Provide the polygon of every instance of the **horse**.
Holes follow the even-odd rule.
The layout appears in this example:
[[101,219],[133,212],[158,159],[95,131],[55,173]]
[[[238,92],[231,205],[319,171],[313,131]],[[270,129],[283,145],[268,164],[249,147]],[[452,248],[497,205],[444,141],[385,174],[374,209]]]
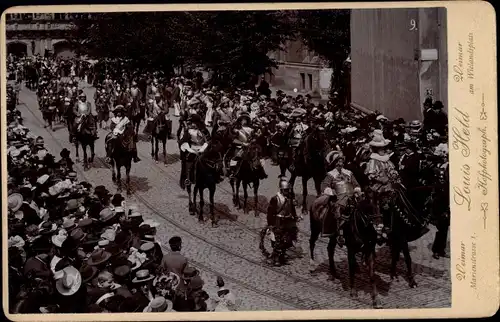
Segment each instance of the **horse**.
[[[372,221],[375,217],[370,201],[366,198],[359,199],[353,196],[348,200],[344,215],[349,217],[343,225],[344,236],[347,248],[350,292],[351,297],[357,297],[357,293],[354,285],[357,262],[356,259],[356,254],[361,253],[368,269],[368,273],[371,285],[371,291],[372,305],[375,309],[379,307],[379,302],[377,296],[377,289],[375,281],[374,261],[375,257],[375,246],[377,242],[377,234]],[[334,257],[338,234],[338,221],[335,217],[336,207],[336,196],[325,196],[318,197],[311,207],[310,220],[310,224],[311,234],[309,242],[310,248],[310,272],[315,271],[314,253],[315,245],[321,233],[326,230],[330,234],[327,248],[329,263],[329,267],[332,280],[340,277],[337,274],[334,261]]]
[[112,177],[113,182],[117,184],[118,192],[122,192],[121,181],[121,168],[124,167],[126,175],[126,183],[127,195],[131,196],[130,181],[130,173],[133,155],[133,153],[130,147],[131,143],[130,141],[134,139],[134,130],[132,126],[128,124],[123,134],[116,138],[112,139],[112,131],[106,138],[106,143],[105,141],[106,150],[111,159]]
[[191,197],[191,186],[189,183],[186,187],[189,195],[189,210],[191,215],[195,215],[197,211],[196,202],[198,191],[200,195],[198,218],[200,222],[204,222],[203,212],[204,204],[204,190],[209,189],[210,213],[213,228],[217,225],[217,219],[214,212],[214,197],[216,189],[217,181],[216,179],[219,175],[222,158],[221,159],[220,146],[214,142],[211,142],[205,151],[199,155],[189,154],[188,157],[192,159],[186,162],[192,162],[192,169],[186,169],[187,171],[194,171],[193,176],[188,175],[188,178],[193,177],[194,181],[193,197]]
[[131,122],[133,126],[134,132],[134,140],[138,141],[139,127],[142,119],[144,119],[145,113],[145,109],[143,105],[139,100],[138,98],[132,98],[129,104],[127,104],[128,106],[128,117]]
[[259,217],[258,202],[258,192],[260,181],[257,167],[260,166],[261,148],[256,141],[250,143],[250,145],[246,147],[235,174],[233,179],[230,181],[233,193],[233,203],[236,208],[241,209],[239,194],[240,184],[242,184],[244,197],[243,202],[243,209],[245,214],[248,213],[247,208],[247,201],[248,197],[247,188],[249,184],[252,184],[254,195],[254,213],[255,217]]
[[161,141],[163,149],[163,155],[164,165],[167,166],[166,151],[166,146],[168,135],[170,131],[168,120],[168,115],[162,111],[159,115],[155,118],[150,140],[151,144],[151,155],[157,164],[158,163],[159,141]]
[[289,181],[293,191],[294,184],[297,177],[301,177],[303,189],[302,211],[303,215],[307,214],[307,199],[308,193],[307,184],[310,178],[314,180],[317,196],[321,195],[321,184],[326,175],[325,154],[325,149],[327,146],[323,131],[315,129],[304,138],[304,139],[295,150],[291,159],[291,164],[288,166],[291,176]]
[[[88,170],[93,162],[95,154],[94,150],[95,148],[95,138],[93,132],[95,129],[96,123],[94,115],[90,114],[82,117],[81,123],[78,130],[76,123],[73,127],[73,141],[75,145],[76,155],[76,162],[79,162],[79,146],[81,145],[83,152],[83,156],[84,170]],[[91,154],[90,158],[87,157],[87,148],[89,146]]]

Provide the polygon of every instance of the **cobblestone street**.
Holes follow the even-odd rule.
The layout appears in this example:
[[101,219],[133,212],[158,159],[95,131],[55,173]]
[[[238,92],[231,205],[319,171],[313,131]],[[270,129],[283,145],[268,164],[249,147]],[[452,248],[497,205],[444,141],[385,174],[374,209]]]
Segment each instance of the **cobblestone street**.
[[[319,240],[315,251],[316,261],[321,265],[312,275],[309,271],[309,219],[307,215],[299,224],[299,238],[302,254],[291,260],[289,265],[277,268],[266,265],[258,246],[259,232],[266,224],[265,213],[268,201],[277,192],[279,169],[266,160],[266,171],[269,178],[261,182],[257,206],[253,201],[253,191],[249,188],[248,215],[233,207],[231,187],[227,179],[218,186],[215,194],[216,212],[220,219],[219,227],[212,228],[209,222],[199,223],[196,217],[188,215],[188,194],[179,187],[181,166],[177,141],[169,140],[167,146],[167,165],[164,166],[160,150],[160,162],[156,164],[150,155],[151,144],[141,137],[137,145],[141,161],[132,165],[131,176],[132,196],[126,200],[127,204],[136,204],[145,218],[152,218],[160,223],[157,235],[166,252],[168,248],[168,239],[174,235],[180,236],[184,242],[182,251],[192,264],[200,270],[208,293],[216,292],[216,276],[223,276],[228,288],[235,292],[242,302],[240,310],[352,309],[367,309],[371,308],[370,283],[365,269],[361,264],[357,277],[358,298],[350,298],[349,293],[346,248],[336,249],[335,261],[341,281],[328,281],[327,240]],[[430,225],[430,231],[420,239],[410,244],[410,249],[418,288],[410,289],[404,277],[406,270],[402,257],[398,266],[399,280],[391,281],[389,276],[390,262],[390,252],[387,246],[378,247],[376,261],[377,286],[383,308],[436,308],[451,306],[450,258],[433,259],[430,249],[436,229]],[[75,150],[68,140],[68,133],[64,124],[56,125],[54,132],[44,128],[35,93],[23,87],[20,93],[20,110],[26,127],[35,135],[41,135],[45,140],[45,144],[52,154],[58,156],[61,149],[66,148],[71,151],[71,158],[75,161]],[[78,177],[95,185],[105,185],[113,194],[117,190],[111,179],[111,172],[104,160],[104,141],[107,131],[100,129],[95,151],[96,157],[90,170],[83,171],[83,164],[77,164]],[[94,108],[94,88],[81,82],[88,99]],[[302,187],[299,178],[294,187],[295,192],[301,195]],[[178,119],[173,117],[173,134],[178,126]],[[252,211],[256,208],[260,211],[260,217],[255,217]],[[204,212],[208,214],[208,197],[205,193],[206,208]],[[308,191],[314,191],[312,181]],[[313,200],[315,196],[309,195],[308,202]]]

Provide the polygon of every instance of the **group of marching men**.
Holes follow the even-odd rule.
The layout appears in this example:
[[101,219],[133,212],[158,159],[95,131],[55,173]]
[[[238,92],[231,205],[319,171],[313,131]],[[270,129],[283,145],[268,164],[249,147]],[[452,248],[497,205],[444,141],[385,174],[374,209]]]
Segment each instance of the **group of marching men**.
[[[335,141],[345,139],[358,150],[372,148],[366,170],[370,180],[374,180],[374,189],[382,191],[387,187],[387,182],[399,176],[404,158],[419,150],[447,158],[447,117],[441,102],[428,99],[425,104],[424,123],[414,119],[407,125],[403,119],[390,121],[383,115],[376,116],[371,124],[359,125],[358,116],[350,110],[337,107],[330,103],[315,105],[309,95],[292,97],[278,90],[274,99],[270,97],[268,86],[263,80],[258,88],[221,90],[215,86],[208,85],[199,80],[199,74],[192,78],[182,77],[169,78],[157,73],[141,73],[137,71],[128,78],[115,69],[128,70],[121,62],[114,70],[114,74],[96,75],[96,92],[94,96],[99,127],[103,122],[108,126],[109,112],[114,113],[110,124],[113,137],[120,136],[131,122],[129,118],[131,105],[137,104],[143,112],[149,133],[156,117],[162,113],[168,116],[173,108],[173,117],[180,117],[177,133],[181,154],[186,155],[203,153],[212,137],[228,127],[232,128],[232,146],[236,148],[230,162],[230,168],[233,174],[241,157],[241,151],[259,137],[265,136],[267,153],[276,162],[282,147],[294,149],[312,129],[320,128],[325,129],[328,135],[336,135]],[[78,82],[73,78],[66,84],[54,72],[52,78],[49,74],[39,87],[39,97],[42,109],[50,112],[56,102],[74,118],[76,128],[82,118],[93,113],[84,91],[78,89]],[[352,181],[355,187],[355,180],[349,170],[342,168],[342,153],[333,152],[328,154],[327,161],[329,167],[334,169],[328,174],[340,182]],[[391,151],[399,147],[407,148],[398,164],[394,164]],[[433,252],[435,257],[445,254],[443,246]],[[261,159],[260,179],[267,178]],[[287,142],[273,142],[274,137],[286,137]],[[183,174],[182,186],[189,183],[189,175]],[[338,187],[336,193],[341,195],[344,188]],[[140,161],[135,152],[134,162]],[[135,140],[132,149],[136,151]],[[97,126],[94,133],[97,138]],[[206,127],[212,127],[212,133]]]

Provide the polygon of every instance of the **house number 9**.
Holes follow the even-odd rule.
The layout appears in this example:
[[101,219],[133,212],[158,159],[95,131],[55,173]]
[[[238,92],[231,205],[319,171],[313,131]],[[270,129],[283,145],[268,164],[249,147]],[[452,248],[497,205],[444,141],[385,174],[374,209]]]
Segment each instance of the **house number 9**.
[[410,22],[410,31],[417,30],[418,30],[416,22],[414,19],[411,19]]

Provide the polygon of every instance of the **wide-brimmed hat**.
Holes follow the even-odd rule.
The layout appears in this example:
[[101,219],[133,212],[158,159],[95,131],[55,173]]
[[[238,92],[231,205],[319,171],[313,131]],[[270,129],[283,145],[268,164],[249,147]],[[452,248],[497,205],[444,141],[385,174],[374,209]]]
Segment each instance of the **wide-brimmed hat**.
[[388,118],[381,114],[379,114],[376,118],[377,121],[386,120],[388,120]]
[[116,234],[115,230],[113,229],[106,229],[101,235],[100,237],[111,242],[115,240]]
[[138,283],[145,282],[151,280],[155,278],[155,276],[151,275],[149,271],[150,270],[144,269],[136,272],[136,276],[132,281],[132,283]]
[[87,262],[88,265],[93,266],[99,265],[108,261],[111,256],[111,254],[103,249],[98,249],[94,250],[88,259]]
[[111,204],[113,204],[115,206],[121,206],[122,202],[126,199],[120,194],[114,194],[111,200]]
[[64,228],[67,232],[71,232],[74,229],[78,227],[79,226],[75,223],[74,219],[67,219],[63,221],[62,228]]
[[8,208],[13,212],[14,212],[18,211],[21,207],[23,203],[23,198],[21,194],[19,193],[14,193],[8,196]]
[[117,105],[112,111],[112,113],[116,114],[117,113],[122,112],[120,113],[125,113],[125,109],[123,105]]
[[420,129],[422,126],[422,122],[419,120],[413,120],[409,123],[409,127],[412,129]]
[[57,226],[56,224],[49,221],[43,221],[39,226],[39,234],[44,235],[48,235],[57,230]]
[[78,200],[76,199],[71,199],[67,201],[66,210],[69,211],[73,211],[79,208],[80,206],[80,204]]
[[63,243],[67,238],[68,236],[66,231],[64,230],[60,230],[57,235],[53,235],[51,238],[52,243],[57,247],[61,248]]
[[75,294],[81,286],[82,282],[82,278],[80,273],[74,266],[70,266],[63,269],[63,278],[56,280],[56,287],[59,293],[65,296],[69,296]]
[[116,216],[116,212],[107,207],[106,207],[99,213],[100,219],[102,222],[106,222],[112,219]]
[[126,265],[122,265],[115,268],[114,273],[115,275],[121,278],[123,278],[129,275],[131,271],[131,270],[130,266]]
[[297,117],[301,117],[305,115],[308,112],[305,109],[301,108],[294,108],[289,116],[291,118]]
[[202,119],[200,115],[196,114],[191,114],[188,119],[188,122],[192,122],[193,123],[198,124],[202,123]]
[[78,221],[77,226],[81,228],[87,227],[92,225],[94,224],[94,220],[91,218],[85,218]]
[[83,264],[80,269],[80,273],[82,277],[82,281],[85,283],[91,280],[97,275],[99,271],[96,267],[87,265],[88,264]]
[[164,299],[166,298],[159,296],[161,297],[157,297],[152,300],[151,301],[146,308],[144,308],[143,312],[162,312],[171,311],[173,306],[173,304],[170,300]]
[[249,121],[250,123],[251,119],[250,114],[246,112],[241,112],[243,113],[240,113],[237,119],[237,122],[241,122],[241,120],[246,119],[248,123]]
[[75,241],[80,242],[87,237],[87,233],[84,233],[82,229],[81,228],[77,228],[73,230],[72,230],[70,234],[70,237]]
[[391,141],[391,140],[386,139],[383,137],[383,133],[382,130],[374,130],[372,135],[373,135],[372,139],[369,143],[370,146],[373,147],[384,147],[388,145]]
[[146,252],[150,251],[154,249],[154,243],[150,242],[147,242],[143,243],[140,247],[140,251],[145,252]]
[[344,158],[343,152],[334,150],[334,151],[329,152],[326,157],[326,161],[330,164],[334,163],[341,159],[345,159]]

